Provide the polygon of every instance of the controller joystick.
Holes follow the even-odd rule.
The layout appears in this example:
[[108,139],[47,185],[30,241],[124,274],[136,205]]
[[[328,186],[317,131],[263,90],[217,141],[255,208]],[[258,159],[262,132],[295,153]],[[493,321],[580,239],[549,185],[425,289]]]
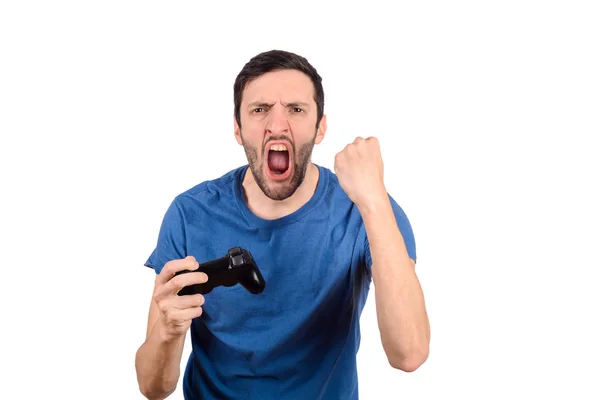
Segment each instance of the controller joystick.
[[192,271],[186,270],[177,272],[176,275],[193,272],[205,272],[208,276],[208,281],[205,283],[192,285],[185,287],[177,293],[180,295],[203,294],[209,293],[216,287],[221,286],[230,287],[240,283],[249,293],[256,294],[262,293],[265,287],[265,282],[250,252],[240,247],[234,247],[229,250],[226,256],[200,264],[198,269]]

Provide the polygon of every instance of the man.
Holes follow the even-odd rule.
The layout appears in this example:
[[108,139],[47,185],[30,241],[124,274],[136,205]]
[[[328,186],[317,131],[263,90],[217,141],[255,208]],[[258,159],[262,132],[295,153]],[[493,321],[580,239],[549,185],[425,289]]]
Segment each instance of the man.
[[[259,54],[246,64],[234,83],[234,135],[244,149],[249,163],[213,180],[204,182],[177,196],[165,214],[156,246],[145,265],[155,269],[157,276],[150,308],[146,340],[136,354],[136,369],[141,392],[150,399],[163,399],[175,390],[180,374],[179,368],[186,334],[189,328],[193,348],[182,380],[185,399],[358,399],[356,356],[360,341],[359,318],[368,294],[370,282],[374,281],[377,316],[383,347],[392,367],[405,371],[415,371],[429,356],[429,324],[422,291],[415,272],[415,243],[408,217],[384,188],[383,165],[377,138],[358,138],[335,156],[335,173],[311,162],[312,147],[322,141],[327,130],[321,77],[305,58],[282,50]],[[263,293],[251,294],[240,285],[216,288],[206,295],[177,295],[183,287],[208,281],[206,274],[199,272],[174,276],[177,271],[197,269],[200,263],[225,256],[229,249],[238,246],[250,250],[267,284]]]

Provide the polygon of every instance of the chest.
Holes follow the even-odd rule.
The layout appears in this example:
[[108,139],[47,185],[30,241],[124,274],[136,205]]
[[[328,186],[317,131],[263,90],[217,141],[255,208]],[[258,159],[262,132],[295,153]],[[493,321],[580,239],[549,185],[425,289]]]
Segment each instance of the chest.
[[333,222],[327,219],[308,221],[291,226],[269,229],[245,228],[222,221],[212,221],[208,229],[206,225],[201,229],[187,228],[187,255],[193,255],[200,263],[224,256],[229,248],[239,246],[249,250],[266,282],[265,290],[257,296],[248,292],[239,284],[232,287],[218,287],[206,295],[203,318],[208,327],[215,332],[230,332],[241,329],[247,331],[268,329],[285,324],[304,323],[313,318],[317,309],[321,319],[328,315],[336,315],[344,305],[351,301],[354,278],[363,265],[363,242],[360,238],[361,221],[356,219]]

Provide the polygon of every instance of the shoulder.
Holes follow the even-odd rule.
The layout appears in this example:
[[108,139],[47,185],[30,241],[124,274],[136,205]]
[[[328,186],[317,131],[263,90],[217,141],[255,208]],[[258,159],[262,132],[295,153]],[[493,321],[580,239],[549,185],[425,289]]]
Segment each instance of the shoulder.
[[204,205],[208,206],[212,205],[216,202],[225,201],[229,199],[235,199],[235,184],[240,179],[242,174],[247,166],[245,165],[231,170],[214,179],[206,180],[199,183],[192,187],[187,189],[176,196],[173,202],[178,207],[183,210],[192,207],[196,208],[200,205]]
[[239,181],[247,166],[246,165],[230,170],[216,178],[203,181],[179,193],[173,200],[170,207],[171,214],[176,215],[179,220],[192,220],[194,216],[210,214],[216,207],[223,208],[237,203],[236,183]]

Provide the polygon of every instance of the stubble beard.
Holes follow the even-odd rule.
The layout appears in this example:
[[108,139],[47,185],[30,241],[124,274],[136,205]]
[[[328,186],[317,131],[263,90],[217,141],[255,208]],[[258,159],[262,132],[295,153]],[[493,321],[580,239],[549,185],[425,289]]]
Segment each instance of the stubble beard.
[[[305,177],[315,143],[316,133],[310,141],[301,145],[299,149],[296,149],[293,143],[289,142],[292,147],[294,156],[294,161],[290,158],[289,162],[294,164],[294,172],[288,185],[277,183],[275,188],[271,188],[267,185],[268,177],[264,175],[263,164],[259,161],[258,150],[245,142],[240,131],[242,142],[248,161],[250,169],[255,181],[264,194],[270,199],[278,201],[284,200],[292,196],[303,182]],[[267,153],[262,161],[266,162]]]

